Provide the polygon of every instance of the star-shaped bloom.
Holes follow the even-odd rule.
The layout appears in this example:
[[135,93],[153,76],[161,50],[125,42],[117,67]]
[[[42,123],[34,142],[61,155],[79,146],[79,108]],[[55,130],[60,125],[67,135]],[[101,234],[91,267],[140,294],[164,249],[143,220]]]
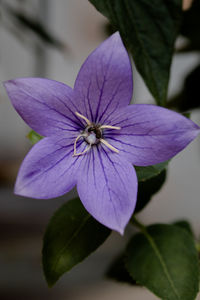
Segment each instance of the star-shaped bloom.
[[188,119],[179,114],[157,106],[141,104],[129,105],[132,95],[132,72],[130,60],[121,40],[119,33],[115,33],[98,47],[87,59],[80,70],[73,89],[66,85],[52,80],[37,78],[23,78],[5,82],[5,86],[14,107],[28,125],[44,137],[41,141],[34,145],[23,161],[15,184],[15,194],[42,199],[53,198],[65,194],[76,185],[79,196],[85,208],[93,217],[106,226],[122,233],[134,210],[137,197],[137,177],[133,165],[140,166],[146,166],[162,162],[171,158],[180,151],[199,134],[200,130],[198,126]]

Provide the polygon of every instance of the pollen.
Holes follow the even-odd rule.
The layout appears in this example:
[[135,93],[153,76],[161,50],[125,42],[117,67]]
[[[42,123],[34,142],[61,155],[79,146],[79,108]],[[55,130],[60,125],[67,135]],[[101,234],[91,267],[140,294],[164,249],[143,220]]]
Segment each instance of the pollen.
[[95,133],[93,132],[91,132],[85,139],[88,143],[92,145],[96,143],[97,142],[97,138]]

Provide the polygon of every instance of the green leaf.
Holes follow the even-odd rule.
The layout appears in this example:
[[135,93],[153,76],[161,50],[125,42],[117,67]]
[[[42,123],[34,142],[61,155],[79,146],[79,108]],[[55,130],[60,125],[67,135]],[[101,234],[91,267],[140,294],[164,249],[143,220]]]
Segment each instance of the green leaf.
[[83,260],[103,243],[109,235],[111,231],[99,223],[89,215],[82,205],[79,199],[73,199],[65,204],[59,209],[57,211],[50,221],[44,236],[43,247],[43,267],[45,276],[49,286],[54,285],[61,275],[69,270]]
[[172,225],[157,224],[142,229],[143,233],[136,234],[132,239],[127,249],[127,258],[126,267],[134,279],[141,284],[145,286],[160,298],[166,300],[194,300],[199,290],[199,268],[198,255],[194,245],[194,241],[191,235],[187,233],[185,229]]
[[96,8],[98,10],[109,19],[113,27],[119,30],[123,40],[132,54],[135,63],[138,70],[142,76],[147,86],[159,105],[165,105],[167,94],[170,67],[174,48],[174,43],[178,34],[181,22],[182,10],[181,11],[182,1],[180,0],[169,0],[165,1],[161,0],[123,0],[89,0]]
[[110,279],[120,282],[128,283],[131,284],[135,284],[135,280],[131,277],[125,266],[125,254],[121,254],[112,262],[108,269],[106,273],[106,276]]
[[33,145],[34,144],[35,144],[43,138],[43,137],[39,135],[39,134],[32,130],[28,133],[27,137]]
[[138,181],[145,181],[151,179],[153,177],[157,176],[164,170],[165,170],[169,162],[170,161],[166,161],[155,165],[144,167],[135,166],[136,174],[137,172]]
[[181,227],[181,228],[186,230],[193,238],[194,236],[194,235],[191,225],[188,221],[184,220],[181,220],[174,222],[173,225]]
[[145,181],[140,181],[138,185],[138,191],[136,207],[134,213],[137,213],[143,209],[148,203],[151,199],[154,194],[155,194],[160,190],[164,183],[166,179],[166,170],[163,170],[160,174]]

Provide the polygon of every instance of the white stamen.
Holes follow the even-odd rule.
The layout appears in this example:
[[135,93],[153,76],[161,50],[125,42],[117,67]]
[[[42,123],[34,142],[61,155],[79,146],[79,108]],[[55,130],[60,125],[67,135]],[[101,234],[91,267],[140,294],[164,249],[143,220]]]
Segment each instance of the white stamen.
[[80,136],[79,134],[75,140],[74,145],[74,152],[73,156],[77,156],[82,155],[88,151],[91,147],[91,145],[88,146],[83,152],[77,153],[76,150],[76,145],[78,140],[82,137],[86,137],[86,135],[84,134],[80,134]]
[[82,135],[78,135],[76,139],[75,138],[74,147],[74,152],[73,156],[77,155],[76,154],[76,146],[77,142],[80,138],[81,136],[82,138]]
[[119,130],[122,128],[120,127],[108,125],[102,125],[98,128],[103,129],[114,129]]
[[106,140],[102,139],[100,139],[100,143],[101,142],[108,147],[108,148],[117,153],[119,153],[119,150],[114,147],[107,142]]
[[92,124],[86,117],[81,114],[77,112],[75,112],[76,115],[86,121],[87,124],[90,125]]
[[91,144],[89,144],[85,150],[79,153],[74,152],[73,156],[79,156],[84,154],[88,151],[90,150],[91,146]]

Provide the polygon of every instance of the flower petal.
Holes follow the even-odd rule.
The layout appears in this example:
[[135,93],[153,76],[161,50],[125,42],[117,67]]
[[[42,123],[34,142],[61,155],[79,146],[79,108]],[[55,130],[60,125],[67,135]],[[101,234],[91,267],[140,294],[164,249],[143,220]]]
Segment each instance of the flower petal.
[[150,165],[162,162],[171,158],[187,146],[200,132],[200,128],[193,122],[180,114],[167,109],[152,105],[135,104],[137,105],[130,105],[116,112],[112,119],[108,120],[108,124],[112,122],[112,125],[121,127],[121,130],[111,131],[104,132],[105,138],[108,142],[119,150],[121,155],[125,157],[135,165],[142,166]]
[[113,112],[118,108],[128,105],[132,96],[132,74],[131,63],[118,32],[117,32],[101,44],[97,49],[93,51],[82,66],[77,77],[75,84],[75,88],[85,106],[84,111],[80,112],[86,116],[90,120],[97,123],[99,122],[103,123],[105,115]]
[[44,136],[49,136],[60,130],[67,130],[72,131],[80,129],[80,121],[74,113],[80,105],[75,104],[73,100],[73,90],[66,85],[53,80],[38,78],[20,78],[15,80],[10,80],[4,83],[5,87],[13,105],[17,111],[27,124],[35,131]]
[[87,155],[87,160],[82,160],[77,185],[78,192],[81,200],[86,209],[93,217],[106,226],[123,234],[124,229],[130,218],[134,210],[137,196],[137,179],[135,171],[132,165],[118,155],[109,150],[107,151],[101,146],[96,146]]
[[[73,157],[73,146],[75,138],[72,133],[67,136],[48,137],[43,139],[34,146],[27,155],[24,160],[19,171],[15,187],[15,193],[24,196],[43,199],[53,198],[62,195],[72,189],[76,183],[77,174],[76,173],[83,156],[79,157]],[[77,151],[81,151],[85,143],[81,141],[77,143]]]

